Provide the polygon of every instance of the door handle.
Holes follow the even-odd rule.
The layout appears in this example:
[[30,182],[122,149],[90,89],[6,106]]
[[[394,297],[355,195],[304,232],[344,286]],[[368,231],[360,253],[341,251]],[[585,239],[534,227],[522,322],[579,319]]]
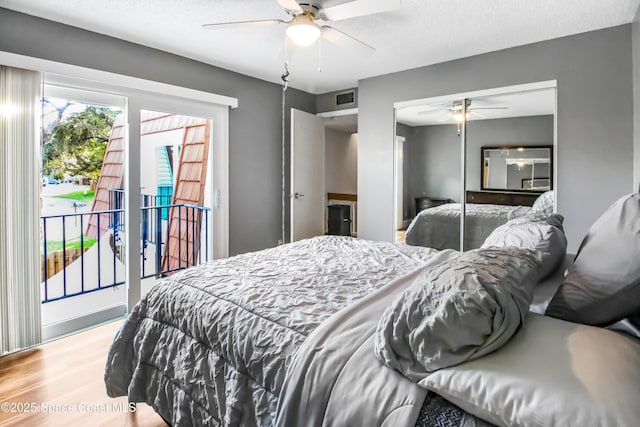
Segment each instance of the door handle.
[[293,197],[295,199],[297,199],[305,196],[303,195],[305,194],[297,193],[297,192],[290,196]]

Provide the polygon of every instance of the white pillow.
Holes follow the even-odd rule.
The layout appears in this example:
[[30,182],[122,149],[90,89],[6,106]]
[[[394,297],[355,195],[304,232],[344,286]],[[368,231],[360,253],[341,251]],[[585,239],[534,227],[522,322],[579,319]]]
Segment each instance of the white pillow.
[[554,208],[555,198],[554,191],[552,190],[544,193],[539,196],[535,201],[531,209],[531,213],[553,213]]
[[557,319],[530,313],[523,327],[504,347],[485,357],[434,372],[418,384],[437,393],[469,413],[500,426],[582,427],[587,426],[611,427],[616,426],[638,426],[640,421],[640,344],[637,340],[606,329],[571,323]]
[[498,227],[488,236],[481,248],[498,247],[513,247],[536,250],[542,252],[542,264],[540,270],[540,279],[546,278],[562,263],[566,254],[567,240],[563,228],[563,216],[556,214],[535,213],[513,219]]

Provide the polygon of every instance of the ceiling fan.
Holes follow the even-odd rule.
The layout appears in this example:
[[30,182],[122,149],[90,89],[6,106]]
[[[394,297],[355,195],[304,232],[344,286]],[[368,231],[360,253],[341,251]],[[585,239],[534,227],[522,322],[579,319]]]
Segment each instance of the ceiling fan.
[[472,99],[467,99],[464,101],[455,101],[442,104],[431,105],[439,108],[424,110],[417,113],[421,115],[428,114],[440,111],[446,111],[446,113],[437,119],[438,122],[444,122],[450,119],[454,119],[457,123],[461,123],[465,119],[463,116],[463,102],[466,102],[466,119],[469,119],[471,115],[475,115],[481,118],[488,118],[477,111],[480,110],[505,110],[509,108],[506,106],[490,106],[476,107],[472,106]]
[[326,23],[385,12],[400,8],[401,0],[355,0],[324,8],[318,4],[318,0],[312,0],[308,2],[299,2],[295,0],[276,0],[289,16],[290,20],[274,19],[242,20],[238,21],[205,24],[201,27],[208,29],[214,29],[263,24],[286,24],[286,36],[296,45],[303,47],[313,45],[320,37],[336,44],[343,44],[349,41],[353,41],[371,51],[375,51],[374,47],[342,31],[328,25]]

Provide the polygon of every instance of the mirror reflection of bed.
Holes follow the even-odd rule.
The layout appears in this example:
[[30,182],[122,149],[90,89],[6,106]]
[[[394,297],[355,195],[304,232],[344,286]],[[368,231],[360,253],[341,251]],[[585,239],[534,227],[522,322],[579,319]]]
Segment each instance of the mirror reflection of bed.
[[[469,250],[480,247],[491,231],[513,218],[530,214],[539,209],[555,211],[554,179],[556,172],[554,164],[556,88],[551,87],[542,89],[519,91],[497,89],[481,96],[464,94],[406,103],[396,109],[396,139],[402,139],[401,150],[396,141],[396,219],[394,223],[396,242],[441,249]],[[462,164],[467,172],[462,176]],[[464,241],[460,238],[464,228]],[[462,198],[465,204],[463,213]]]

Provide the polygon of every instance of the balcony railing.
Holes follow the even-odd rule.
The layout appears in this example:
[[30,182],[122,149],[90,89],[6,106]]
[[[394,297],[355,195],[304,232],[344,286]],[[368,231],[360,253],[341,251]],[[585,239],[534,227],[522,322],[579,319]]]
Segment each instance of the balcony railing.
[[[124,284],[123,263],[124,210],[122,204],[122,193],[113,192],[115,208],[103,211],[46,216],[41,217],[43,242],[43,295],[42,304],[115,287]],[[141,279],[153,277],[158,278],[203,262],[209,259],[209,231],[208,222],[209,208],[182,204],[155,204],[167,196],[144,196],[141,205]],[[100,221],[108,220],[107,232],[95,239],[85,236],[85,227],[91,216],[95,216],[98,230],[102,230]],[[67,239],[70,227],[73,235],[80,235],[71,239]],[[54,274],[56,284],[51,284]],[[62,269],[57,271],[56,265]]]

